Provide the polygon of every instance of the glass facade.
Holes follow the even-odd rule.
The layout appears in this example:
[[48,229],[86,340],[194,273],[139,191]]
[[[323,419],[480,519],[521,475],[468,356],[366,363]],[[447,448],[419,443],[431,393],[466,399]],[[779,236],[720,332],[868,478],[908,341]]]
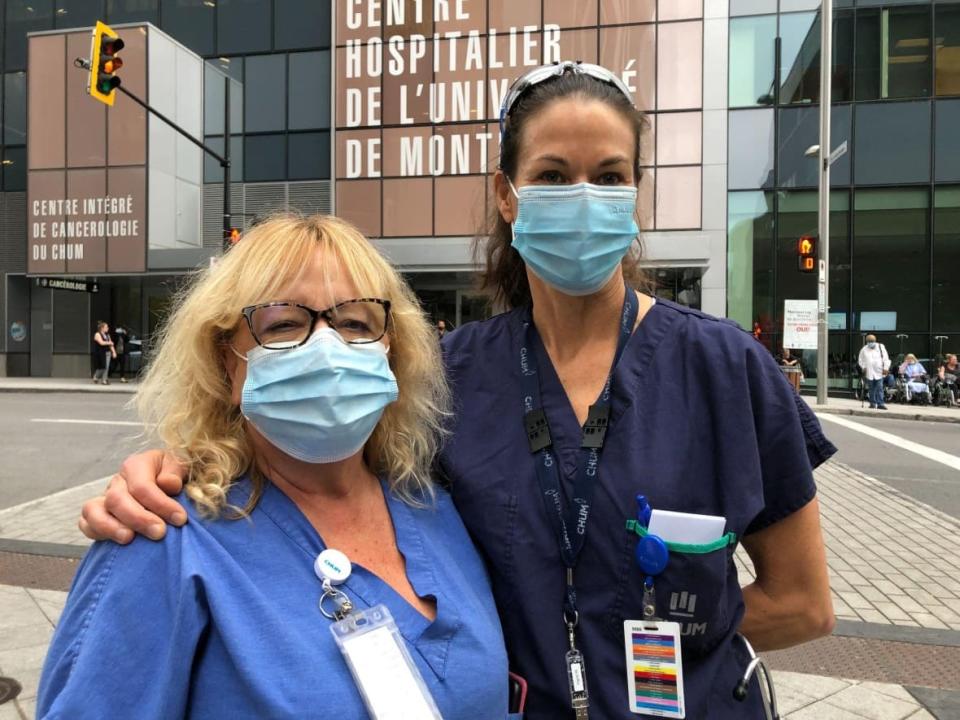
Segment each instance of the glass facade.
[[[957,266],[960,254],[960,97],[960,3],[859,0],[840,4],[834,15],[832,147],[847,142],[848,152],[831,167],[829,322],[829,386],[849,391],[857,378],[855,362],[865,332],[874,332],[894,357],[904,351],[925,358],[960,348],[960,323],[956,311]],[[737,0],[731,2],[728,134],[728,315],[747,329],[759,330],[761,341],[774,352],[781,346],[784,300],[817,298],[817,274],[799,272],[796,250],[798,237],[818,235],[817,161],[803,153],[819,139],[820,3]],[[802,351],[805,374],[811,384],[816,381],[816,351]]]
[[[26,33],[37,31],[91,26],[99,19],[113,24],[150,21],[252,91],[230,122],[234,139],[231,145],[234,181],[329,179],[330,77],[330,3],[311,0],[79,0],[8,0],[0,3],[0,150],[1,161],[0,190],[25,191],[26,101]],[[223,89],[208,72],[205,101],[205,139],[213,149],[223,148]],[[205,159],[204,181],[219,182],[223,174],[215,160]]]

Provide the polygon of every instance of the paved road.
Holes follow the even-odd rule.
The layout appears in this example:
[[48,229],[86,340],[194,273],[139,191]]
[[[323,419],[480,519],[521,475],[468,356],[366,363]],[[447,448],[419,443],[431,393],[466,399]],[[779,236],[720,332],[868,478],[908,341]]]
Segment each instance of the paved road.
[[[960,518],[960,473],[957,469],[849,428],[831,422],[827,418],[822,420],[825,432],[839,449],[836,459],[956,518]],[[960,424],[939,423],[867,417],[850,417],[843,420],[887,433],[954,456],[960,461]]]
[[37,498],[111,474],[125,456],[139,447],[141,441],[135,437],[141,430],[134,411],[124,407],[131,395],[30,393],[2,393],[0,397],[0,475],[0,509]]

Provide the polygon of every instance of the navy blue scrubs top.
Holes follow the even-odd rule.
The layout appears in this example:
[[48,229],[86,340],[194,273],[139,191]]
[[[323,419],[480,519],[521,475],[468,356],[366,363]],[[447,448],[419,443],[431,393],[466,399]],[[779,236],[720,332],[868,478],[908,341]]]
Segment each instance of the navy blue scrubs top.
[[[811,469],[835,453],[814,416],[784,378],[767,349],[734,324],[661,300],[644,317],[626,347],[614,377],[610,426],[602,452],[593,507],[575,579],[581,616],[577,642],[585,657],[592,716],[606,719],[639,717],[628,712],[623,622],[642,618],[642,575],[633,558],[636,539],[624,526],[636,513],[635,494],[644,493],[653,508],[726,516],[728,529],[739,538],[785,518],[811,501],[816,492]],[[519,347],[525,310],[515,310],[483,322],[467,324],[444,338],[447,365],[457,404],[454,432],[438,461],[464,522],[489,565],[512,669],[529,682],[526,720],[553,720],[572,716],[564,656],[568,648],[562,613],[565,579],[558,543],[542,500],[524,427],[519,372]],[[656,582],[658,615],[681,623],[687,718],[763,718],[756,681],[744,703],[734,701],[731,694],[747,663],[744,649],[734,635],[745,611],[731,547],[701,556],[672,553],[669,565]],[[535,343],[543,402],[567,493],[579,458],[580,427],[539,337]]]

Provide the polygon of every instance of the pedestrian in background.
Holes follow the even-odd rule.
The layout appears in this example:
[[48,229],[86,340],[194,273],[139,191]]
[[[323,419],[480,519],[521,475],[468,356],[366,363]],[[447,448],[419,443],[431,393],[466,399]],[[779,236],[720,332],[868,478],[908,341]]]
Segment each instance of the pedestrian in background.
[[447,331],[446,325],[445,321],[441,319],[437,321],[436,330],[438,338],[442,340],[445,335]]
[[125,377],[127,350],[128,350],[127,343],[128,335],[126,330],[122,327],[116,327],[114,331],[114,347],[116,354],[116,361],[113,366],[119,370],[120,379],[121,383],[128,383]]
[[890,361],[887,351],[882,343],[878,343],[875,336],[871,334],[866,336],[866,343],[861,349],[858,356],[858,363],[868,388],[869,407],[873,409],[886,410],[883,388],[883,381],[890,367]]
[[116,352],[114,343],[109,334],[109,325],[105,322],[99,321],[98,328],[93,337],[94,347],[94,354],[97,368],[93,378],[94,383],[100,383],[106,385],[110,385],[108,376],[112,358],[116,358]]

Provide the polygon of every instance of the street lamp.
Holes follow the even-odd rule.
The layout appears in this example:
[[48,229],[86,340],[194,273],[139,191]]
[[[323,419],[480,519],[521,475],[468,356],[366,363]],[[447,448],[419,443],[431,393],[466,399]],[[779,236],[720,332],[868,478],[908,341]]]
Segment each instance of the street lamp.
[[830,153],[831,143],[832,26],[832,0],[821,0],[821,37],[820,110],[819,145],[809,147],[804,154],[808,156],[817,155],[819,163],[819,175],[818,192],[819,198],[818,215],[819,251],[818,278],[817,405],[827,405],[829,335],[828,328],[829,221],[830,203],[830,164],[843,153]]

